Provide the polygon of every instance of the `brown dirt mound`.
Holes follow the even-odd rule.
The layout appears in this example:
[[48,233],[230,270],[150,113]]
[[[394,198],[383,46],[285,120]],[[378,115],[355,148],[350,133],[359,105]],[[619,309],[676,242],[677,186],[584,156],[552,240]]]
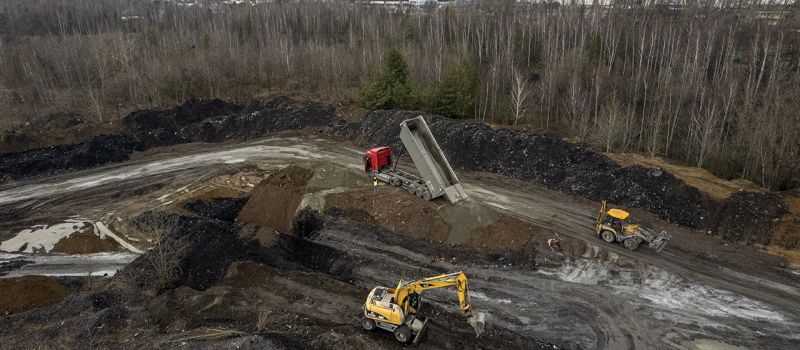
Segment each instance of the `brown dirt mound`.
[[260,226],[261,242],[270,242],[269,235],[275,232],[287,233],[291,230],[296,211],[304,194],[312,190],[306,186],[315,173],[311,170],[291,165],[265,179],[252,190],[249,199],[239,214],[237,223],[252,224]]
[[495,250],[511,250],[516,251],[521,249],[530,242],[540,237],[544,237],[545,232],[540,228],[512,217],[502,215],[496,222],[486,227],[480,228],[472,232],[470,238],[463,244],[473,248]]
[[87,224],[81,231],[73,234],[61,240],[55,244],[52,251],[55,252],[70,254],[89,254],[103,252],[110,252],[117,251],[121,248],[117,242],[112,239],[106,238],[101,238],[94,234],[92,226]]
[[25,276],[16,278],[6,278],[0,279],[0,313],[7,315],[25,311],[30,309],[54,304],[60,301],[70,293],[70,290],[53,277],[41,276]]
[[800,197],[784,196],[784,200],[788,205],[788,213],[782,216],[771,233],[771,238],[770,245],[774,245],[787,250],[795,250],[800,249]]
[[447,241],[450,227],[437,211],[436,204],[421,200],[403,190],[382,185],[377,192],[370,187],[366,187],[347,192],[328,194],[325,199],[325,210],[332,208],[339,208],[348,213],[356,213],[361,212],[361,220],[368,216],[367,222],[375,223],[391,230],[399,231],[417,236],[427,237],[443,242]]

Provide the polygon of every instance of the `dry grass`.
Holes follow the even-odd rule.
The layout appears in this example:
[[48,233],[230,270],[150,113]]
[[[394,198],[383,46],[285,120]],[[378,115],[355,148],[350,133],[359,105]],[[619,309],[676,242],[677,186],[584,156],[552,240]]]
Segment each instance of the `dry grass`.
[[668,172],[687,184],[698,189],[703,192],[716,199],[723,199],[727,198],[734,193],[739,191],[762,192],[766,190],[745,179],[725,180],[717,177],[708,171],[701,168],[675,164],[668,160],[661,157],[649,157],[644,155],[631,153],[605,153],[605,155],[623,167],[638,165],[650,168],[659,168]]
[[144,216],[140,225],[144,234],[148,235],[153,245],[151,249],[145,256],[154,273],[153,282],[155,288],[160,289],[173,280],[181,273],[180,260],[180,255],[185,249],[187,244],[184,240],[168,239],[164,238],[177,226],[177,217],[168,215],[162,212],[151,212]]
[[261,331],[265,329],[268,323],[270,314],[269,310],[266,308],[261,308],[259,311],[256,326],[258,331]]

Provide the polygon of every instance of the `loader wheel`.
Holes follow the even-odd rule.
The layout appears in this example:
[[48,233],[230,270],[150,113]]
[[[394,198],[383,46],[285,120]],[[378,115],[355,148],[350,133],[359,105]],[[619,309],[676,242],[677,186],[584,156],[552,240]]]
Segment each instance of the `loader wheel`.
[[607,242],[609,243],[613,243],[616,239],[615,234],[610,231],[603,231],[601,234],[602,239]]
[[634,238],[629,238],[625,240],[624,239],[623,243],[626,248],[632,251],[636,250],[638,248],[639,244],[638,240]]
[[406,343],[410,341],[412,337],[412,332],[410,328],[404,325],[395,329],[393,333],[396,340],[401,343]]
[[371,319],[364,317],[363,319],[362,317],[361,324],[362,326],[365,330],[370,331],[374,329],[376,325],[374,321]]
[[422,198],[427,201],[430,201],[432,198],[431,192],[426,190],[426,191],[423,192]]

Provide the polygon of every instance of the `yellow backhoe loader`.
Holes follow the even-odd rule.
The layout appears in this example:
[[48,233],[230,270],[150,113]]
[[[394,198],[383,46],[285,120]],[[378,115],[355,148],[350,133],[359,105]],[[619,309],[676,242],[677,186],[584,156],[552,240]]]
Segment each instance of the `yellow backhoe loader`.
[[633,224],[629,222],[629,213],[623,210],[614,208],[607,210],[607,204],[605,200],[601,203],[601,208],[596,221],[596,233],[605,241],[609,243],[620,242],[630,250],[636,250],[642,242],[647,242],[649,247],[659,252],[664,248],[671,237],[665,230],[658,233],[651,229],[638,224]]
[[376,287],[370,292],[364,305],[364,316],[361,321],[362,327],[367,330],[378,328],[393,332],[395,339],[402,343],[412,342],[414,345],[418,342],[427,325],[428,319],[423,319],[417,314],[421,303],[421,292],[425,290],[454,286],[458,294],[460,308],[468,323],[474,330],[477,338],[482,333],[485,326],[485,315],[480,312],[473,314],[470,299],[467,277],[463,272],[455,272],[408,282],[400,280],[396,288]]

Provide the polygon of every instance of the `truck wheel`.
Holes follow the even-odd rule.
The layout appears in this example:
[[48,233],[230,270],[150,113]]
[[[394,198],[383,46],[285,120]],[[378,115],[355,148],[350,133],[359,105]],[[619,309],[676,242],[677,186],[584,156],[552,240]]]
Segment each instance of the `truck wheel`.
[[411,195],[415,195],[416,191],[416,186],[412,185],[409,185],[406,189]]
[[361,324],[362,326],[365,330],[370,331],[374,329],[376,325],[374,321],[371,319],[364,317],[363,319],[362,317]]
[[427,201],[430,201],[432,198],[431,192],[426,190],[426,191],[423,192],[422,198]]
[[629,239],[625,239],[623,243],[626,248],[632,251],[636,250],[638,248],[639,244],[638,240],[635,238],[627,238]]
[[613,243],[616,239],[616,238],[613,232],[609,231],[606,230],[601,233],[601,236],[603,240],[609,243]]
[[417,187],[415,191],[415,195],[420,198],[422,198],[425,191],[425,189],[421,187]]
[[399,186],[401,182],[399,178],[395,177],[391,177],[389,180],[389,184],[394,187],[398,187]]
[[401,343],[407,343],[411,340],[412,336],[412,332],[410,328],[404,325],[397,328],[393,332],[396,340]]

